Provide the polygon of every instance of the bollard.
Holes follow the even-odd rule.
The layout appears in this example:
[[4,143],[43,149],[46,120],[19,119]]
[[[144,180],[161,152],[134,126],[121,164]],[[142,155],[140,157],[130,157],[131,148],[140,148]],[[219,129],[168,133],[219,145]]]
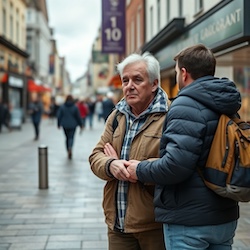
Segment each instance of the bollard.
[[39,189],[47,189],[48,187],[48,159],[47,150],[47,146],[43,145],[40,145],[39,148]]

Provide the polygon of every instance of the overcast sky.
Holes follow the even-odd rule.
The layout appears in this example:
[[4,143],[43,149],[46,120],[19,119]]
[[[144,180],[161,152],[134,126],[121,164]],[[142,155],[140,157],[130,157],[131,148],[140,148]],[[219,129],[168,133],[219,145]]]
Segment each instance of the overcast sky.
[[88,61],[90,58],[92,45],[98,33],[98,30],[101,24],[101,0],[46,0],[49,19],[49,26],[54,29],[54,39],[56,39],[59,56],[66,58],[66,68],[70,74],[71,81],[74,81],[85,73]]

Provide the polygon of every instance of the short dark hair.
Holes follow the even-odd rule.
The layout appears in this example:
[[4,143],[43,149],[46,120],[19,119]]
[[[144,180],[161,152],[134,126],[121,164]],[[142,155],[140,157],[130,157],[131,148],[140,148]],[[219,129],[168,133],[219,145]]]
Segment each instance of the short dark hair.
[[215,73],[216,61],[215,57],[211,50],[202,44],[196,44],[198,45],[191,46],[184,49],[177,54],[174,58],[174,59],[178,64],[178,66],[180,69],[184,67],[191,76],[195,81],[197,79],[204,76],[210,75],[214,76]]
[[72,95],[67,95],[66,100],[66,102],[70,102],[69,101],[71,102],[75,100],[74,99]]

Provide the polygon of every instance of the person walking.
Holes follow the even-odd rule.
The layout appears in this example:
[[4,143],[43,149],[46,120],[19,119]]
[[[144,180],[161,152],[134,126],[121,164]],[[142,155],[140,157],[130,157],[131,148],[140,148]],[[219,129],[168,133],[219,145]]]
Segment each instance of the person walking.
[[94,98],[87,98],[86,103],[88,107],[88,112],[89,110],[87,118],[89,122],[89,127],[92,131],[93,127],[94,118],[95,110],[95,106],[96,102],[92,99]]
[[66,98],[65,103],[60,106],[58,111],[57,118],[58,129],[63,128],[66,139],[66,148],[68,155],[68,159],[72,159],[72,150],[74,141],[74,137],[77,126],[79,126],[81,130],[83,127],[81,118],[80,113],[76,105],[75,104],[74,99],[72,95],[68,95]]
[[10,133],[12,130],[10,124],[11,115],[10,110],[10,106],[8,102],[4,102],[6,103],[3,103],[3,123]]
[[2,125],[4,121],[4,106],[1,99],[0,100],[0,134],[2,130]]
[[49,109],[49,117],[51,120],[52,121],[57,117],[57,113],[59,108],[59,106],[56,102],[56,100],[54,96],[53,98],[52,96],[51,101]]
[[102,102],[103,100],[103,96],[101,95],[97,95],[97,98],[95,108],[95,114],[97,115],[98,121],[99,122],[101,122],[103,119],[103,106]]
[[38,140],[39,139],[40,131],[40,123],[42,118],[43,110],[43,106],[37,95],[35,95],[31,97],[31,102],[30,102],[28,111],[31,116],[31,118],[33,125],[35,133],[35,137],[34,140]]
[[105,181],[103,207],[108,228],[108,234],[109,250],[156,250],[165,250],[162,224],[155,222],[153,201],[154,189],[154,184],[150,183],[135,182],[131,180],[126,168],[129,159],[134,159],[140,160],[159,157],[159,146],[162,129],[163,124],[167,110],[167,95],[160,87],[160,69],[159,62],[149,53],[147,52],[142,55],[136,54],[130,55],[117,65],[118,70],[122,80],[122,86],[124,97],[116,104],[116,108],[107,119],[104,131],[99,141],[89,157],[90,166],[94,174]]
[[166,121],[166,127],[161,140],[161,158],[150,162],[146,160],[141,161],[131,160],[127,170],[132,178],[141,183],[153,182],[157,184],[155,195],[155,209],[156,221],[164,223],[164,235],[167,250],[177,250],[181,249],[196,250],[231,250],[239,216],[239,207],[237,202],[228,198],[223,198],[205,186],[198,169],[202,170],[205,166],[209,151],[218,122],[220,114],[233,115],[241,108],[241,96],[234,83],[229,79],[215,77],[216,60],[211,50],[201,44],[198,44],[184,49],[175,56],[176,81],[179,86],[180,91],[171,104]]
[[85,128],[86,122],[86,118],[89,112],[88,107],[85,101],[86,100],[80,100],[77,104],[77,106],[79,110],[82,121],[82,127]]
[[114,95],[114,93],[112,92],[108,92],[105,99],[102,101],[103,109],[103,116],[105,123],[108,117],[111,113],[115,107],[114,100],[113,101]]

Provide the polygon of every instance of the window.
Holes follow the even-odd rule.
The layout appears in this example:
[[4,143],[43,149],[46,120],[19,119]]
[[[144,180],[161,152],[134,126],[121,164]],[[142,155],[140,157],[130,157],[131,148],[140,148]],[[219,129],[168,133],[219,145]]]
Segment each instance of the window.
[[13,42],[14,34],[14,27],[13,12],[13,6],[11,3],[10,8],[10,37]]
[[166,0],[166,12],[167,24],[170,20],[170,0]]
[[183,15],[183,10],[182,12],[183,8],[183,1],[181,0],[179,0],[179,17],[182,17]]
[[31,40],[32,42],[31,37],[27,37],[27,38],[26,46],[27,52],[31,54],[32,52],[32,45]]
[[2,19],[2,23],[3,27],[2,25],[3,31],[3,35],[6,36],[7,32],[6,17],[6,12],[5,8],[3,8],[2,12],[3,14]]
[[142,9],[138,8],[137,15],[137,31],[136,29],[137,35],[137,40],[136,38],[137,44],[137,49],[140,48],[141,44],[141,10]]
[[20,26],[19,28],[19,19],[20,21],[19,16],[19,12],[17,8],[16,15],[16,41],[18,45],[20,43],[19,30]]
[[18,45],[20,41],[19,34],[19,24],[17,20],[16,25],[16,41]]
[[4,52],[0,50],[0,68],[3,68],[4,66]]
[[131,23],[131,52],[133,53],[135,49],[134,46],[135,48],[135,42],[134,35],[135,37],[134,24],[134,19]]
[[14,37],[13,30],[13,18],[14,17],[10,16],[10,37],[13,41],[13,35]]
[[151,37],[150,38],[154,37],[153,36],[153,6],[151,6],[150,9],[150,35]]
[[204,7],[204,5],[203,0],[195,0],[195,12],[197,13],[202,11]]
[[161,25],[160,27],[161,22],[160,24],[161,20],[161,1],[159,0],[157,0],[157,30],[160,31]]

